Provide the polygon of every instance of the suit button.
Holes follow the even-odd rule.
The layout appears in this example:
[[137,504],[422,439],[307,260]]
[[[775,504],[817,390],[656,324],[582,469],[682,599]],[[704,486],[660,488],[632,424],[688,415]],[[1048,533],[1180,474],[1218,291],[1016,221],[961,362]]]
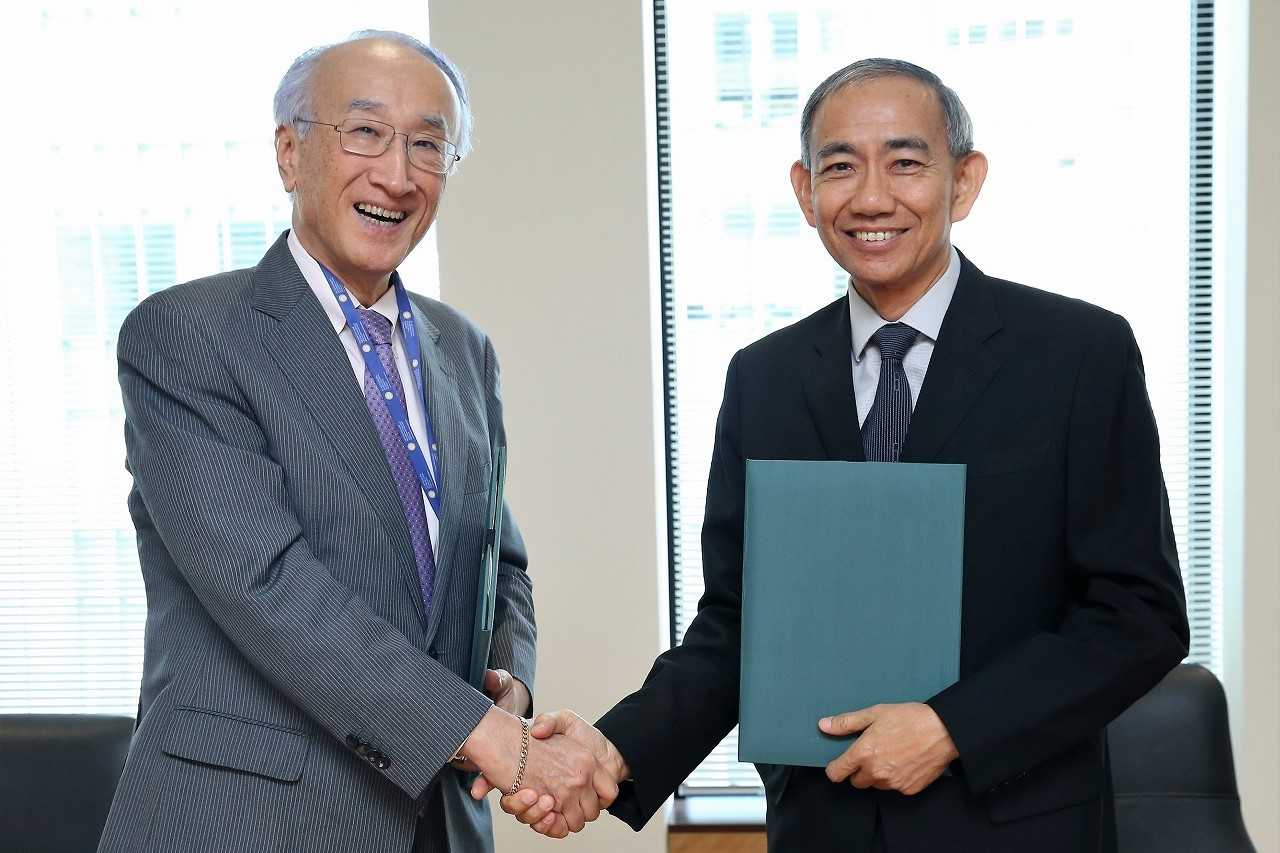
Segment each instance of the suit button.
[[432,645],[428,650],[428,654],[433,658],[438,659],[439,657],[439,652],[436,646]]

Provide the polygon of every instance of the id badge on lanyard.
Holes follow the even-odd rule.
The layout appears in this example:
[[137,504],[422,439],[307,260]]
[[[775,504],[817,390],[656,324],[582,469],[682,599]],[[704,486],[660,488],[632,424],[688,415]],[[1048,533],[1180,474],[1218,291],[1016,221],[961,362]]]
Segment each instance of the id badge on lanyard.
[[396,396],[394,388],[379,357],[374,350],[374,345],[344,285],[328,268],[319,264],[341,308],[358,345],[368,372],[382,396],[388,412],[394,423],[423,490],[437,518],[441,518],[442,489],[432,472],[440,472],[438,446],[426,398],[418,335],[412,307],[402,283],[397,279],[395,286],[397,309],[417,393],[422,401],[425,426],[432,467],[428,467],[421,442],[417,439],[409,420],[405,401]]

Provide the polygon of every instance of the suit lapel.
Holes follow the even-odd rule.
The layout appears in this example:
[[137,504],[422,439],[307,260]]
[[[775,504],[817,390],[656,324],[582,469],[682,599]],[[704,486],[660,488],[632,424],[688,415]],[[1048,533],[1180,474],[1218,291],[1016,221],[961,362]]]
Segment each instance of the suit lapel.
[[423,607],[406,519],[381,445],[363,397],[354,381],[350,362],[337,334],[292,257],[284,235],[267,252],[255,271],[254,308],[278,321],[268,325],[263,333],[263,346],[297,392],[316,423],[374,511],[401,557],[396,569],[422,617]]
[[442,489],[442,502],[436,547],[436,570],[433,584],[432,607],[427,626],[427,643],[432,641],[443,617],[449,578],[457,563],[456,554],[462,522],[462,510],[468,474],[467,438],[461,419],[461,403],[452,366],[444,354],[440,332],[419,305],[414,303],[415,321],[422,332],[419,336],[420,357],[425,368],[424,375],[428,410],[439,447],[441,471],[435,473]]
[[961,254],[961,272],[951,304],[946,313],[912,417],[901,460],[905,462],[923,462],[936,461],[945,444],[999,369],[1002,358],[989,343],[1002,324],[983,274]]
[[828,458],[833,460],[866,461],[862,445],[852,379],[851,332],[847,301],[841,298],[824,309],[815,318],[818,328],[811,350],[803,355],[803,384],[805,400]]

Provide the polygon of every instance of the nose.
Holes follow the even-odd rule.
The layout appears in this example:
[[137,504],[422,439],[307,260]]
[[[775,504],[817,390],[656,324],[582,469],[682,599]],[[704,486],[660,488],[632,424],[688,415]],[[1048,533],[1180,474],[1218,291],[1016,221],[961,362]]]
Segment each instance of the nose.
[[412,192],[414,185],[409,176],[408,145],[408,135],[396,132],[388,149],[374,159],[374,167],[370,172],[370,181],[393,197],[401,197]]
[[887,176],[875,169],[868,169],[863,175],[859,184],[849,200],[850,213],[868,217],[890,214],[896,207]]

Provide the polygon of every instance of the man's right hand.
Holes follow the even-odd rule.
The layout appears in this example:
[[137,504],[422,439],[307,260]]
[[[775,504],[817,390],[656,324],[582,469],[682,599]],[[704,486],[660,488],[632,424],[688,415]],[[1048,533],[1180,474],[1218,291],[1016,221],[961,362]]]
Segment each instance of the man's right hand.
[[[534,805],[547,803],[546,835],[556,831],[558,837],[580,831],[586,823],[597,819],[601,809],[611,804],[617,795],[617,778],[586,746],[567,736],[552,738],[549,725],[531,732],[527,762],[521,792],[504,798],[504,811],[508,800],[514,805],[537,794]],[[521,750],[522,732],[520,719],[495,706],[485,716],[464,744],[463,751],[483,775],[477,780],[472,793],[478,800],[493,788],[507,789],[515,779]],[[538,811],[540,820],[545,812]]]
[[[540,715],[534,720],[530,735],[537,740],[554,742],[567,739],[586,748],[604,773],[612,792],[608,798],[601,797],[601,806],[607,808],[616,797],[618,783],[629,777],[630,771],[623,757],[603,734],[572,711],[564,710]],[[571,830],[576,832],[568,816],[559,812],[552,797],[526,789],[502,798],[501,803],[503,810],[541,834],[563,839]],[[495,787],[482,776],[473,785],[472,796],[479,799]]]

